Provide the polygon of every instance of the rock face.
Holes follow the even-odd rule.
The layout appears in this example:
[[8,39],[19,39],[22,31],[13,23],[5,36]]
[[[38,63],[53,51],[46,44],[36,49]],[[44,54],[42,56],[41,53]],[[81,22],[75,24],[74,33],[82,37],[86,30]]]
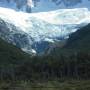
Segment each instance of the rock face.
[[62,2],[65,6],[69,7],[67,6],[73,6],[79,3],[82,3],[82,0],[51,0],[54,2],[58,5],[60,5]]
[[32,5],[32,0],[0,0],[0,3],[3,5],[0,5],[1,6],[12,8],[18,10],[25,11],[29,13],[31,13],[31,8],[33,4]]
[[81,7],[85,4],[86,6],[90,5],[90,0],[0,0],[0,6],[12,8],[16,10],[27,12],[29,13],[34,12],[46,11],[54,9],[55,9],[59,8],[57,9],[64,8],[74,8],[72,7],[79,5],[77,4],[81,4],[78,6],[82,6]]
[[0,19],[0,37],[4,40],[8,42],[13,44],[14,45],[15,45],[19,48],[23,49],[23,48],[28,51],[29,50],[28,54],[29,53],[32,53],[31,48],[30,42],[29,42],[27,34],[19,29],[19,28],[12,24],[4,21],[5,20]]

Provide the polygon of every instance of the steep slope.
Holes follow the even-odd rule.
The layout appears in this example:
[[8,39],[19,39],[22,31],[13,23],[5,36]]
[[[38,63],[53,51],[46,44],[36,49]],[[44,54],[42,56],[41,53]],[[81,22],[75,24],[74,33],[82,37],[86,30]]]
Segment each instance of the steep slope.
[[12,45],[6,42],[0,38],[0,67],[4,65],[18,64],[20,64],[24,61],[29,60],[30,57],[31,56],[23,52],[19,49]]
[[80,29],[74,33],[70,35],[68,40],[67,43],[66,48],[80,49],[84,50],[85,49],[88,51],[90,51],[90,24],[88,24],[88,25]]
[[51,53],[55,55],[61,54],[65,55],[64,54],[66,55],[71,54],[75,54],[79,52],[88,53],[89,52],[90,54],[90,24],[89,24],[86,26],[81,28],[77,31],[73,33],[70,35],[68,40],[67,41],[67,42],[64,46],[59,48],[59,47],[54,48],[51,52]]

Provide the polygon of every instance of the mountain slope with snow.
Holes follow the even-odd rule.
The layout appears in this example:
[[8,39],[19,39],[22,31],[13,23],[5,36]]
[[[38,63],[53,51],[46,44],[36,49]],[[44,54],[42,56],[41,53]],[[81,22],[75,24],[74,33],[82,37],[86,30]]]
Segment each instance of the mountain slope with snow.
[[74,32],[81,26],[85,25],[90,22],[90,13],[88,9],[86,8],[67,9],[61,9],[53,11],[46,12],[34,13],[30,14],[22,12],[18,12],[11,9],[1,8],[0,6],[0,27],[1,29],[0,34],[1,38],[2,38],[7,41],[15,45],[25,51],[29,53],[40,53],[44,52],[47,48],[49,48],[51,44],[49,43],[53,43],[61,40],[64,39],[68,38],[68,35],[73,32]]

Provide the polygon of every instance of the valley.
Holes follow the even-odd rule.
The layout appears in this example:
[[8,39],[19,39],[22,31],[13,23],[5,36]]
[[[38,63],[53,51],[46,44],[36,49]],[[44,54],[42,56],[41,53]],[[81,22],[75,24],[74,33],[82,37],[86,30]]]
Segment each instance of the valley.
[[0,0],[0,89],[3,90],[90,90],[90,0]]

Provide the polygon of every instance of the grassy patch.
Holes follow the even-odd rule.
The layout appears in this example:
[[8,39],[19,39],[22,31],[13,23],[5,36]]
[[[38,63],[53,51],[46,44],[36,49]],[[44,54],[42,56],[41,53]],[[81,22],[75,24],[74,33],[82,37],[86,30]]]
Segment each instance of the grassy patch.
[[66,81],[62,82],[56,81],[51,81],[39,83],[38,81],[38,83],[36,82],[33,83],[29,81],[25,81],[11,82],[13,83],[7,82],[1,82],[0,85],[1,90],[90,90],[90,80],[85,80],[81,81],[83,80],[79,81],[74,80],[70,81]]

